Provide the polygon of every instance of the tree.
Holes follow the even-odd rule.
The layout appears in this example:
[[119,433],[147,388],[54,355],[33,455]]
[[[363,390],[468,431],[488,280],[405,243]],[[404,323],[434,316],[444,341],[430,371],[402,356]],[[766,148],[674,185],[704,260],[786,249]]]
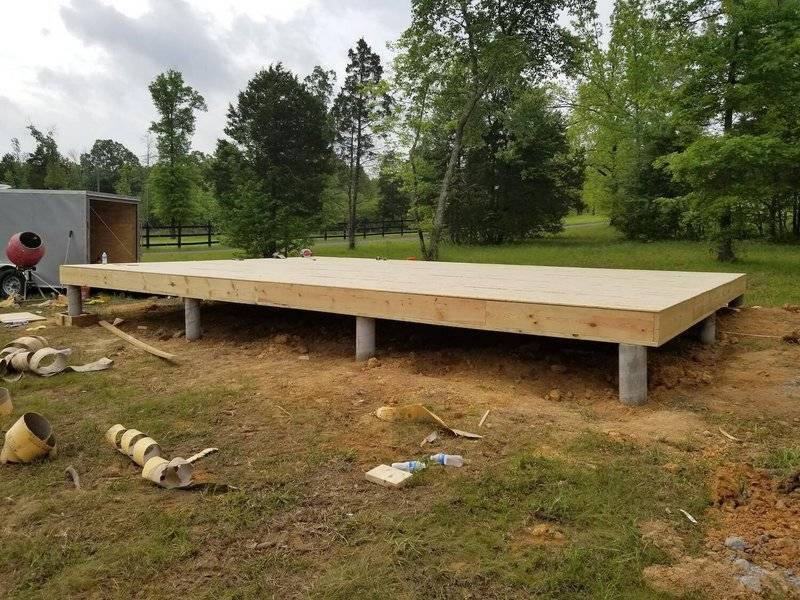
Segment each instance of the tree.
[[336,131],[336,144],[340,158],[345,161],[348,166],[350,178],[348,188],[348,236],[350,249],[355,248],[355,229],[361,173],[367,162],[373,155],[375,133],[381,119],[390,113],[391,100],[382,81],[383,69],[378,55],[372,51],[363,38],[357,41],[356,46],[348,51],[349,62],[346,68],[347,75],[343,87],[335,99],[332,110]]
[[582,0],[520,0],[513,2],[498,0],[412,0],[412,22],[398,43],[400,51],[396,64],[399,78],[405,87],[419,90],[426,89],[436,109],[446,114],[447,162],[441,178],[428,245],[423,250],[431,260],[437,259],[439,242],[443,231],[454,177],[461,154],[465,134],[478,106],[490,90],[517,85],[520,80],[535,82],[561,64],[569,57],[572,46],[570,34],[556,22],[562,10],[574,8]]
[[703,133],[684,150],[667,156],[660,163],[668,168],[676,180],[687,183],[692,190],[685,196],[706,220],[712,237],[717,241],[717,258],[722,261],[735,260],[734,240],[747,235],[748,228],[767,220],[770,238],[778,238],[786,226],[786,208],[792,210],[792,231],[800,235],[800,169],[796,158],[800,144],[800,75],[796,66],[800,60],[800,4],[767,0],[735,0],[731,2],[680,3],[674,13],[679,28],[699,21],[700,30],[686,50],[685,65],[677,86],[677,111],[682,119],[695,123]]
[[136,155],[119,142],[109,139],[96,139],[89,153],[81,153],[80,160],[81,166],[86,176],[88,188],[97,191],[111,193],[116,191],[122,168],[126,164],[130,166],[126,175],[131,185],[133,174],[133,166],[139,166],[139,161]]
[[28,184],[33,189],[63,189],[66,178],[63,158],[60,153],[52,130],[43,132],[31,124],[27,128],[36,145],[35,149],[26,159]]
[[158,75],[148,88],[159,116],[158,120],[151,123],[150,129],[157,137],[158,161],[150,173],[149,182],[156,213],[162,220],[172,223],[179,223],[193,215],[193,195],[198,175],[195,165],[189,158],[192,135],[195,129],[196,111],[206,111],[207,107],[202,96],[190,86],[185,84],[181,73],[172,69]]
[[210,171],[220,203],[220,224],[225,235],[233,245],[245,249],[250,255],[268,257],[279,251],[288,252],[305,242],[320,220],[322,194],[330,168],[332,131],[329,126],[326,108],[320,95],[302,83],[279,63],[257,73],[238,96],[236,104],[229,107],[226,132],[233,142],[219,141]]
[[379,218],[383,220],[399,220],[405,218],[411,204],[411,198],[405,189],[403,177],[401,172],[402,166],[396,154],[391,151],[382,156],[378,176],[378,203],[377,210]]
[[580,204],[580,192],[584,171],[582,157],[571,152],[567,141],[565,120],[561,114],[550,107],[551,99],[541,88],[517,91],[512,98],[490,96],[485,103],[483,118],[485,123],[480,140],[473,140],[465,147],[464,154],[454,185],[454,193],[460,200],[458,205],[451,205],[447,217],[450,238],[457,243],[495,244],[523,240],[542,234],[561,231],[563,219],[569,210]]

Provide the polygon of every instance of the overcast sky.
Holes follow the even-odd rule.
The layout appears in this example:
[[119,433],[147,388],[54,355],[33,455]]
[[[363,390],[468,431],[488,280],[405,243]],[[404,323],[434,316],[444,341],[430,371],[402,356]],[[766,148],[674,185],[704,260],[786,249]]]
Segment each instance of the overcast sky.
[[[256,71],[277,60],[304,77],[317,63],[343,74],[347,51],[361,35],[386,62],[392,57],[386,43],[395,40],[409,24],[410,0],[3,0],[0,30],[0,155],[10,149],[10,138],[19,137],[25,151],[33,148],[25,127],[29,123],[55,131],[62,153],[86,151],[97,137],[119,140],[141,157],[144,152],[143,136],[155,116],[146,85],[159,73],[171,67],[183,72],[185,80],[205,97],[209,111],[198,116],[194,148],[210,152],[224,129],[226,108]],[[600,0],[605,7],[611,0]]]

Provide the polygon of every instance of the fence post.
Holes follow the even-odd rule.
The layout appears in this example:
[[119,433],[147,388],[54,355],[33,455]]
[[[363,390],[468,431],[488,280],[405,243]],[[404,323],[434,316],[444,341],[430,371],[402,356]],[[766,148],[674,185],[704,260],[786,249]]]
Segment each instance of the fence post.
[[404,233],[404,220],[401,216],[400,223],[400,236],[403,237]]
[[182,225],[178,223],[177,228],[177,247],[180,249],[182,246],[181,236],[182,230]]
[[150,227],[149,222],[146,222],[144,228],[145,226],[145,247],[146,249],[150,249]]
[[364,223],[363,232],[363,238],[366,239],[367,235],[368,224],[368,220],[366,218],[363,223]]
[[210,222],[207,225],[207,235],[208,247],[210,248],[212,245],[212,226]]
[[381,236],[384,237],[385,237],[386,227],[386,223],[385,218],[382,218],[381,221]]

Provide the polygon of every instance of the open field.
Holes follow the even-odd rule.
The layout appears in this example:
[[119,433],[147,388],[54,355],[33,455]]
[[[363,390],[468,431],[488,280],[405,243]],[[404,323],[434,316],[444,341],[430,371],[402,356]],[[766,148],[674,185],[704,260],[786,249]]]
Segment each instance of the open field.
[[[67,329],[48,323],[44,333],[54,345],[75,348],[75,364],[106,355],[117,361],[111,371],[25,379],[9,385],[17,410],[1,424],[6,429],[24,411],[40,411],[52,421],[61,448],[57,458],[32,465],[0,465],[0,532],[0,598],[198,597],[203,598],[716,598],[747,597],[732,558],[740,557],[777,574],[775,598],[791,593],[783,569],[800,569],[800,492],[782,493],[774,486],[800,465],[799,346],[782,343],[778,337],[800,326],[800,315],[771,308],[722,313],[718,329],[775,336],[758,338],[723,333],[718,345],[705,348],[686,335],[651,353],[651,396],[646,407],[622,407],[615,398],[615,348],[610,345],[388,323],[380,323],[380,359],[370,366],[352,362],[352,318],[218,303],[204,308],[205,338],[192,344],[172,334],[181,330],[183,313],[175,300],[110,302],[89,308],[126,319],[122,329],[181,357],[181,365],[172,366],[132,348],[102,329]],[[242,489],[219,495],[198,491],[164,491],[143,480],[132,463],[105,443],[103,432],[115,422],[140,429],[158,440],[170,456],[185,456],[210,445],[221,451],[198,465],[198,479],[232,484]],[[470,462],[462,469],[428,467],[404,490],[388,490],[365,481],[362,473],[379,463],[421,457],[438,450],[463,454]],[[444,437],[424,450],[419,444],[431,426],[383,423],[372,415],[379,406],[423,402],[457,428],[483,433],[481,441]],[[63,471],[70,464],[80,472],[84,489],[77,491],[64,484]],[[742,536],[748,548],[737,553],[722,544],[731,535]],[[20,333],[0,329],[0,347]],[[492,409],[483,429],[476,426],[485,409]],[[680,508],[695,516],[699,524],[689,523]]]

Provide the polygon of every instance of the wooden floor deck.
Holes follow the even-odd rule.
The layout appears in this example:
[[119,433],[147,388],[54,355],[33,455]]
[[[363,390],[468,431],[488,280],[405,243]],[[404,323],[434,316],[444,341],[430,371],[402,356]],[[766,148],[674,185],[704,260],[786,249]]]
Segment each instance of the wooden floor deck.
[[61,267],[61,284],[177,296],[199,299],[285,307],[365,317],[658,347],[746,292],[746,277],[742,274],[628,270],[333,258],[293,258],[284,260],[266,259],[96,265],[66,265]]

